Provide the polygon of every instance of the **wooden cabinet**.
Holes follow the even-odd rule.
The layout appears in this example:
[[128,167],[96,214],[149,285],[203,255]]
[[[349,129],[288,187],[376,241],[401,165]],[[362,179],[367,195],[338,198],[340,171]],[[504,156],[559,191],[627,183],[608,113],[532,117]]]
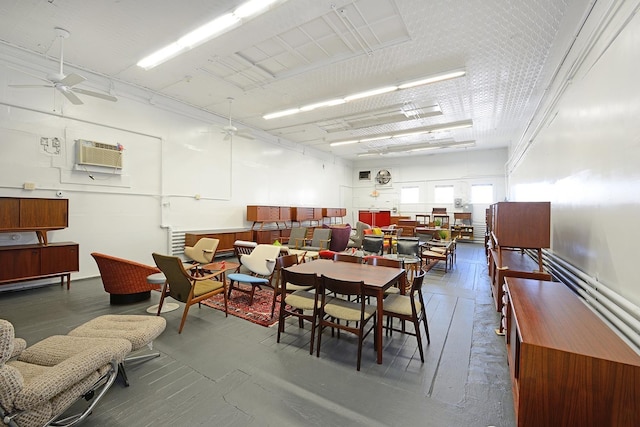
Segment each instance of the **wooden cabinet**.
[[418,222],[414,220],[402,219],[404,220],[399,220],[398,223],[397,227],[402,229],[401,236],[413,237],[415,234],[416,227],[418,226]]
[[560,283],[516,278],[506,278],[507,295],[506,338],[508,363],[511,376],[517,426],[640,426],[640,357],[571,291]]
[[359,221],[366,223],[373,227],[386,227],[390,225],[391,221],[391,211],[381,211],[359,210]]
[[292,221],[301,223],[307,221],[311,223],[316,222],[318,226],[323,218],[323,208],[303,207],[291,207],[291,217]]
[[322,208],[322,214],[323,218],[329,218],[329,223],[338,222],[339,218],[341,223],[342,222],[342,218],[347,215],[346,214],[346,208]]
[[491,205],[491,232],[496,245],[503,247],[532,248],[550,248],[550,202],[499,202]]
[[185,246],[193,246],[199,240],[204,237],[219,239],[219,244],[216,253],[225,253],[234,251],[234,247],[233,245],[236,240],[252,241],[253,237],[251,230],[241,229],[232,229],[228,230],[206,231],[201,232],[185,233]]
[[68,228],[68,199],[17,198],[0,197],[0,232],[14,232],[35,231],[41,243],[47,243],[47,231],[52,230]]
[[79,249],[77,243],[69,242],[43,244],[0,246],[0,284],[31,280],[55,276],[61,276],[61,285],[67,278],[67,289],[70,284],[70,273],[79,271]]
[[[548,248],[550,244],[550,202],[499,202],[490,206],[490,211],[487,216],[490,227],[490,233],[488,245],[489,269],[494,300],[497,309],[504,319],[503,302],[503,286],[505,277],[514,277],[545,280],[551,280],[551,276],[543,271],[541,248]],[[537,249],[537,262],[523,253],[522,249]],[[503,326],[501,322],[498,332],[503,332]]]
[[248,205],[246,213],[247,221],[253,221],[252,229],[255,227],[256,223],[260,223],[260,229],[263,229],[265,223],[275,223],[278,228],[282,222],[284,227],[286,227],[286,222],[291,220],[291,208],[279,206],[268,206]]
[[474,228],[472,224],[472,212],[454,212],[454,223],[451,225],[450,230],[452,239],[456,239],[460,241],[472,241],[474,238]]
[[[504,302],[504,293],[503,286],[507,277],[512,277],[543,280],[550,281],[552,278],[550,274],[544,271],[540,270],[538,264],[528,255],[519,250],[506,250],[502,251],[501,261],[499,261],[498,253],[496,249],[491,249],[489,255],[489,272],[491,284],[491,288],[494,299],[494,304],[497,311],[502,313],[501,317],[504,319],[504,312],[503,308]],[[497,333],[503,333],[504,327],[501,322]]]
[[450,229],[451,237],[452,239],[456,239],[460,241],[469,241],[473,240],[474,236],[474,227],[466,225],[452,225]]

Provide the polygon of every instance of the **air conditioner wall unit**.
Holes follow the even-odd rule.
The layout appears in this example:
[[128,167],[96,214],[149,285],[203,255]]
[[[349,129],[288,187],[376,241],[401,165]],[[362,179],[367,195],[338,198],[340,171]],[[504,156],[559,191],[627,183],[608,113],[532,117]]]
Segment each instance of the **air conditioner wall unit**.
[[104,143],[79,139],[76,141],[77,149],[77,164],[84,165],[98,166],[118,169],[122,169],[123,153],[119,145],[108,144]]

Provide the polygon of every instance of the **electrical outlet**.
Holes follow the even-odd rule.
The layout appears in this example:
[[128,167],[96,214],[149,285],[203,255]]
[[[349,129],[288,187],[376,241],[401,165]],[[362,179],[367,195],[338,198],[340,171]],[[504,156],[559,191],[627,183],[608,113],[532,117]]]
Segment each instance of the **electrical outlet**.
[[23,185],[23,189],[28,190],[35,190],[36,186],[36,184],[32,182],[25,182]]

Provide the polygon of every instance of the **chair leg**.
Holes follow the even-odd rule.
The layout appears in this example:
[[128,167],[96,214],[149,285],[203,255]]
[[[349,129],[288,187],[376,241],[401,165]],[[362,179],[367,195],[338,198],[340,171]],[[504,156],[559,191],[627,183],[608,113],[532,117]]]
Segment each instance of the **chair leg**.
[[277,296],[277,292],[274,288],[274,293],[272,302],[271,313],[271,318],[273,318],[276,304]]
[[256,287],[252,285],[250,295],[249,307],[250,306],[253,304],[253,300]]
[[316,313],[313,314],[313,320],[310,322],[312,323],[311,328],[310,347],[310,355],[314,354],[313,353],[314,340],[315,336],[316,324],[317,317],[316,319]]
[[182,318],[181,323],[179,329],[179,334],[180,334],[183,328],[184,324],[186,320],[190,305],[190,304],[188,301],[186,304],[185,302],[185,307]]
[[421,334],[419,324],[419,319],[415,318],[413,324],[414,322],[414,327],[418,344],[419,351],[422,364],[423,362],[424,364],[424,353],[422,343]]
[[119,363],[118,366],[118,376],[121,377],[126,388],[130,386],[127,375],[125,370],[125,366],[124,363]]
[[318,332],[317,345],[317,349],[316,356],[319,357],[320,350],[321,344],[321,338],[323,329],[322,320],[320,320],[318,326],[317,325]]

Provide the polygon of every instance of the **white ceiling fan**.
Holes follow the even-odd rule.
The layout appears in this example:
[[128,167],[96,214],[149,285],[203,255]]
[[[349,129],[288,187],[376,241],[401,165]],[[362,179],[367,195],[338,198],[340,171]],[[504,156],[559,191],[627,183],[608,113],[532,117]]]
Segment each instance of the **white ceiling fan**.
[[224,140],[230,140],[233,136],[237,135],[244,138],[249,139],[254,139],[253,136],[245,132],[240,132],[238,128],[232,124],[231,107],[232,101],[233,103],[234,98],[230,97],[226,97],[229,103],[229,107],[228,124],[222,127],[222,131],[225,135]]
[[63,67],[64,39],[68,38],[70,34],[67,30],[57,27],[55,27],[56,35],[60,40],[60,52],[59,69],[58,73],[51,73],[44,78],[19,70],[24,73],[49,83],[44,85],[9,85],[10,87],[19,88],[30,88],[53,87],[65,96],[72,104],[79,105],[83,104],[82,100],[75,94],[77,93],[94,97],[109,101],[116,102],[117,98],[111,95],[80,88],[74,87],[87,79],[77,73],[64,74]]

